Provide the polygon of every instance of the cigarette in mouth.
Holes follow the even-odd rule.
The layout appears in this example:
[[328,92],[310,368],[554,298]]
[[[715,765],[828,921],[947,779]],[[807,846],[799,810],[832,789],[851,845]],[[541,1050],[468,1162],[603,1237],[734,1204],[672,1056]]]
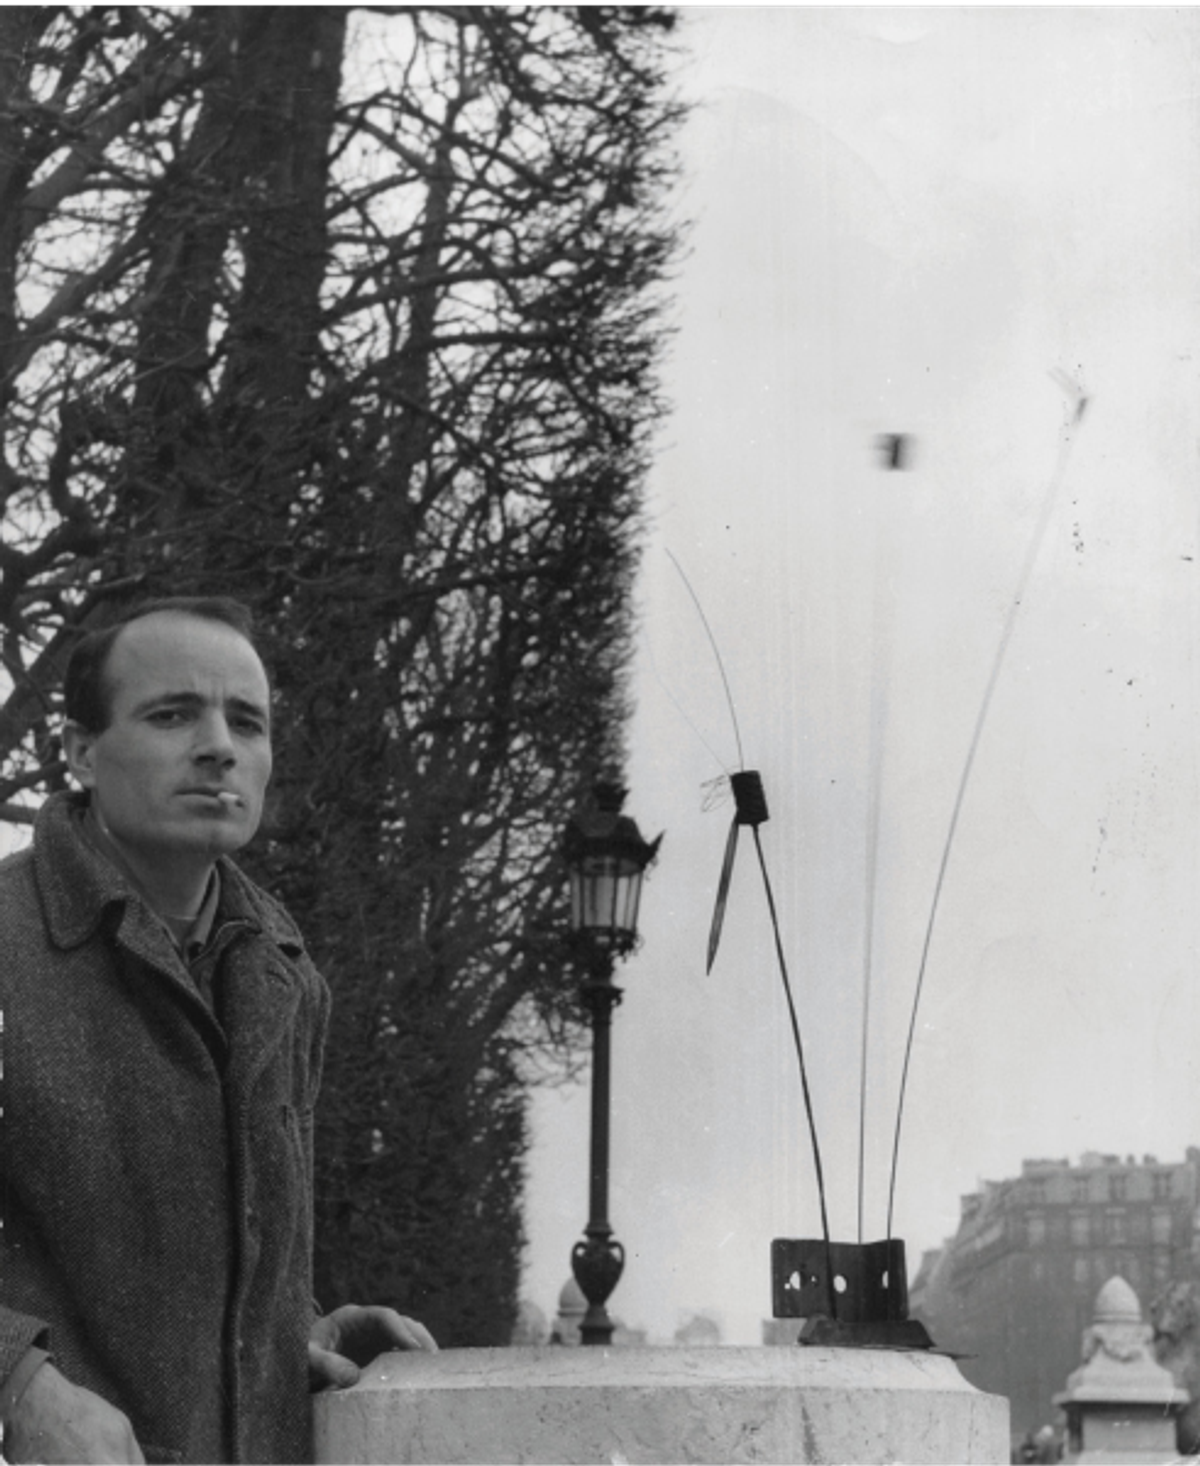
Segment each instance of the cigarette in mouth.
[[229,791],[221,791],[216,796],[221,802],[231,807],[241,804],[241,798],[236,794]]

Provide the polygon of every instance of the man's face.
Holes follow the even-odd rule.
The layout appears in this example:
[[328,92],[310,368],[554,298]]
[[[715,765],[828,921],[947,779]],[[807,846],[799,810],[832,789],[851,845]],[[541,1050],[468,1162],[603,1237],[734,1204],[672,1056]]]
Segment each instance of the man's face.
[[102,826],[135,858],[157,861],[186,857],[211,859],[242,847],[257,830],[272,765],[268,681],[260,659],[248,641],[226,624],[176,612],[155,612],[125,626],[112,647],[105,672],[112,717],[100,734],[67,725],[65,745],[72,772],[90,794]]

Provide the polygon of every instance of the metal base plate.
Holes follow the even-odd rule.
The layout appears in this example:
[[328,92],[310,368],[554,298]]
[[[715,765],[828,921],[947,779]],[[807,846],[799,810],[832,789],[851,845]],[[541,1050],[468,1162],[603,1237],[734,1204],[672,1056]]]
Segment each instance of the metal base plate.
[[907,1320],[908,1304],[904,1241],[894,1238],[866,1244],[826,1243],[824,1239],[774,1239],[771,1250],[773,1311],[775,1318],[812,1318],[819,1315],[839,1324],[861,1324]]
[[815,1316],[807,1319],[801,1329],[798,1344],[834,1347],[877,1348],[930,1351],[935,1349],[934,1342],[922,1323],[910,1319],[875,1322],[843,1322],[822,1316]]

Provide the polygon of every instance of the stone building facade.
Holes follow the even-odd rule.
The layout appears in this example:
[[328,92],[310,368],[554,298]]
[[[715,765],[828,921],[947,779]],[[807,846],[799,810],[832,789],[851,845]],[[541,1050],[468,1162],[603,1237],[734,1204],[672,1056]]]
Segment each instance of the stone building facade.
[[1013,1432],[1017,1440],[1057,1419],[1053,1398],[1078,1362],[1079,1340],[1091,1323],[1097,1291],[1113,1276],[1123,1278],[1137,1294],[1150,1302],[1172,1282],[1200,1278],[1200,1149],[1190,1146],[1182,1162],[1086,1153],[1075,1166],[1067,1160],[1025,1160],[1019,1178],[985,1183],[981,1190],[963,1197],[959,1230],[941,1249],[926,1254],[910,1287],[910,1312],[926,1324],[938,1346],[962,1355],[960,1370],[979,1389],[1009,1397]]

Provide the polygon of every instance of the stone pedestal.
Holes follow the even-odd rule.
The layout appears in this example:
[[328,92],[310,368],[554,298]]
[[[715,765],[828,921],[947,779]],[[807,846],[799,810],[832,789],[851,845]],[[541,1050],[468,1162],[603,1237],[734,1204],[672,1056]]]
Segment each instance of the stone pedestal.
[[619,1463],[912,1463],[1006,1463],[1009,1452],[1008,1401],[981,1393],[965,1381],[951,1359],[929,1353],[810,1347],[568,1349],[547,1347],[442,1351],[438,1355],[390,1354],[376,1361],[354,1388],[315,1397],[316,1462],[361,1466],[372,1463]]
[[1119,1463],[1123,1466],[1147,1466],[1179,1460],[1175,1445],[1175,1416],[1187,1401],[1187,1393],[1176,1386],[1172,1375],[1153,1358],[1152,1328],[1142,1322],[1140,1303],[1127,1281],[1115,1276],[1104,1285],[1097,1298],[1094,1322],[1083,1336],[1083,1365],[1069,1376],[1066,1391],[1055,1396],[1053,1401],[1068,1413],[1068,1461],[1082,1463]]

